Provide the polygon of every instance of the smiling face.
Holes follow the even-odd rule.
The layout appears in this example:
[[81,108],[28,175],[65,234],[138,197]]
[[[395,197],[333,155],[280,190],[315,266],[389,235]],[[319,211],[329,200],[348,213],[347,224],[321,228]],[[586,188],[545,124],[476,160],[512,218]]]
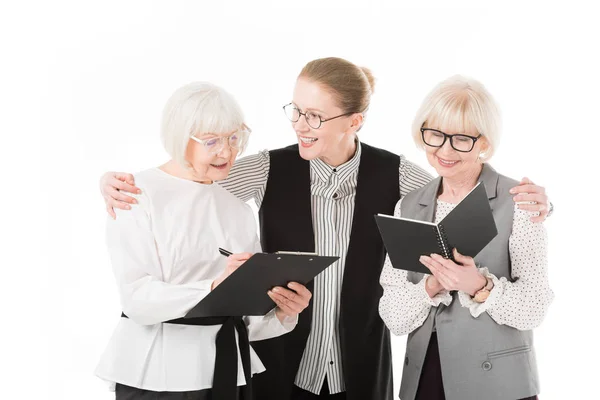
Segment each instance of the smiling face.
[[[473,176],[477,176],[484,162],[488,162],[494,153],[499,143],[501,121],[498,108],[493,98],[481,83],[471,78],[455,75],[441,82],[427,95],[416,114],[412,127],[412,133],[415,143],[426,151],[427,159],[440,176],[459,181]],[[428,139],[430,143],[439,146],[445,138],[443,134],[429,132],[432,136],[426,137],[421,129],[428,128],[438,130],[448,135],[460,134],[473,138],[480,137],[475,142],[471,150],[466,152],[474,142],[467,137],[454,138],[454,149],[447,136],[442,147],[432,147],[427,145]]]
[[[487,141],[483,135],[475,143],[471,151],[467,152],[461,152],[454,149],[451,145],[450,138],[446,138],[445,142],[442,147],[433,147],[425,144],[425,149],[428,162],[435,169],[439,176],[456,180],[460,180],[465,177],[478,173],[481,167],[481,161],[479,155],[487,150]],[[424,128],[432,128],[443,132],[449,135],[460,134],[475,138],[480,135],[475,126],[468,121],[461,121],[458,123],[453,121],[437,122],[434,117],[433,123],[426,123]],[[433,139],[441,141],[442,134],[437,133],[433,133],[437,136]],[[460,148],[461,145],[457,142],[458,138],[455,138],[455,147]]]
[[[232,166],[238,154],[239,150],[231,147],[229,143],[235,142],[235,131],[221,134],[201,134],[194,137],[200,141],[190,139],[186,152],[186,159],[193,168],[195,177],[199,180],[217,181],[226,179]],[[233,135],[233,139],[228,139]]]
[[231,94],[219,87],[207,82],[192,82],[176,90],[165,104],[161,126],[161,138],[166,152],[171,156],[171,160],[165,168],[182,178],[203,182],[221,180],[226,178],[239,150],[242,150],[251,132],[244,122],[242,110]]
[[[301,115],[298,121],[291,123],[297,135],[300,155],[305,160],[320,158],[332,165],[336,164],[335,160],[345,158],[348,148],[352,146],[356,132],[362,121],[362,114],[352,114],[330,120],[322,123],[318,129],[312,128],[307,122],[305,116]],[[345,113],[337,104],[333,96],[323,86],[308,79],[301,77],[297,81],[294,91],[292,104],[302,113],[308,113],[307,116],[312,120],[319,117],[323,120],[339,116]]]

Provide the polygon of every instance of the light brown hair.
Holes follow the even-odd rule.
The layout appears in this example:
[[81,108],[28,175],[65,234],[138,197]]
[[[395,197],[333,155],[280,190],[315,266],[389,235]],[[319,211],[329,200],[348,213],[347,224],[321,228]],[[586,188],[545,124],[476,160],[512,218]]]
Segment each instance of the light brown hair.
[[368,110],[371,96],[374,90],[375,80],[370,70],[364,67],[359,67],[349,61],[339,58],[331,57],[314,60],[308,63],[302,70],[299,76],[310,80],[321,85],[332,94],[338,105],[344,113],[364,113]]

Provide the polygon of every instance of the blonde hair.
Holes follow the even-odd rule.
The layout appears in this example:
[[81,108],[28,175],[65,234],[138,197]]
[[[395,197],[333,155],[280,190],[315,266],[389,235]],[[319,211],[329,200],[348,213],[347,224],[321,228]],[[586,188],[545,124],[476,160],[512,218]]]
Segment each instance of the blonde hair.
[[421,148],[425,147],[420,130],[422,126],[443,130],[447,130],[454,133],[462,133],[475,130],[486,139],[487,147],[480,157],[484,161],[490,160],[499,143],[501,126],[501,121],[498,107],[491,95],[479,81],[459,75],[455,75],[439,83],[426,97],[416,115],[412,127],[412,135],[415,142]]
[[230,132],[243,126],[244,118],[241,108],[231,94],[219,87],[207,82],[192,82],[176,90],[167,101],[163,111],[161,129],[161,137],[164,148],[173,160],[186,168],[192,168],[185,158],[188,144],[191,136],[196,136],[207,133],[217,134]]
[[332,94],[335,100],[344,113],[366,113],[369,107],[371,96],[374,91],[375,80],[370,70],[364,67],[359,67],[348,61],[340,58],[332,57],[313,60],[308,63],[302,70],[299,75],[321,85]]

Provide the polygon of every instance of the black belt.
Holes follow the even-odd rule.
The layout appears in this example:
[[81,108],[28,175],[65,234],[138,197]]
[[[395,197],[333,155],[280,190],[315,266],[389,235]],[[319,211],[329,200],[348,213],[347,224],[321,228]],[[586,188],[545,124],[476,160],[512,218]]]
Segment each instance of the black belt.
[[[222,325],[221,329],[218,331],[215,343],[216,345],[216,353],[213,382],[212,386],[213,398],[221,400],[235,400],[237,397],[237,353],[235,335],[236,329],[239,337],[239,346],[246,384],[242,389],[244,400],[252,400],[252,389],[250,359],[250,348],[247,328],[242,317],[204,317],[202,318],[181,318],[162,322],[171,324],[205,326]],[[120,317],[128,318],[123,312]]]

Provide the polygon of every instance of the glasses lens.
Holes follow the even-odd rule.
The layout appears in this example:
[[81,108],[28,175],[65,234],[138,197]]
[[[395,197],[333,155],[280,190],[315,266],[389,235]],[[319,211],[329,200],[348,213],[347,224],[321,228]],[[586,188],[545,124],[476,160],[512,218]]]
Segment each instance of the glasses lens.
[[440,147],[444,142],[444,136],[442,133],[432,130],[428,129],[424,129],[423,134],[423,138],[426,144],[431,146]]
[[211,150],[215,149],[219,146],[220,140],[219,138],[212,138],[214,139],[209,139],[204,142],[205,147],[209,150]]
[[284,111],[288,119],[293,122],[297,122],[300,116],[298,109],[292,104],[289,104],[284,107]]
[[314,129],[318,129],[319,128],[321,124],[321,120],[319,116],[311,112],[307,112],[306,115],[306,119],[309,126]]
[[231,148],[236,149],[243,149],[247,141],[248,135],[248,131],[244,130],[243,131],[239,131],[233,134],[229,137],[229,144]]
[[222,151],[224,146],[224,142],[223,138],[212,138],[214,139],[210,139],[205,142],[205,146],[208,151],[214,154],[217,154]]
[[471,151],[474,145],[474,138],[466,135],[455,135],[453,136],[452,137],[452,145],[456,151],[467,152]]

